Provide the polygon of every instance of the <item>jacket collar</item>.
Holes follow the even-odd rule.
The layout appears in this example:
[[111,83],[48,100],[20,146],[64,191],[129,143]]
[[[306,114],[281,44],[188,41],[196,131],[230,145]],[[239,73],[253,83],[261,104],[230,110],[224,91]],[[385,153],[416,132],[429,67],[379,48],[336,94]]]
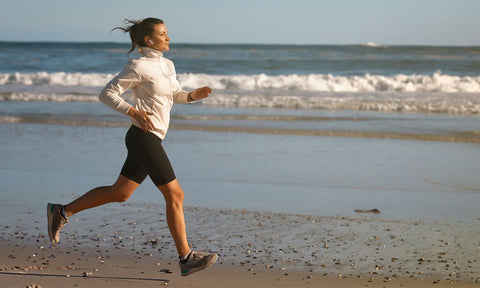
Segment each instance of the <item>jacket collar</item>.
[[140,47],[140,49],[139,49],[142,54],[149,58],[159,58],[163,57],[163,52],[158,50],[153,49],[148,47]]

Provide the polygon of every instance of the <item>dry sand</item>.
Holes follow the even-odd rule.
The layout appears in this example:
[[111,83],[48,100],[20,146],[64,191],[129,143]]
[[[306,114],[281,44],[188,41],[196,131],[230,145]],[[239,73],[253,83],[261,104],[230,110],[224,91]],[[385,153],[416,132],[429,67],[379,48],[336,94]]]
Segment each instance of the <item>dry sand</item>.
[[[456,222],[417,220],[395,220],[382,218],[380,214],[358,214],[357,218],[275,213],[238,210],[223,210],[187,207],[185,212],[189,237],[194,249],[219,252],[219,262],[209,269],[187,277],[181,277],[172,241],[165,220],[163,205],[113,204],[72,217],[61,235],[61,244],[49,245],[43,213],[28,213],[13,225],[2,224],[0,239],[0,287],[122,287],[156,287],[165,285],[175,287],[424,287],[480,287],[480,220]],[[35,223],[30,229],[28,223]]]

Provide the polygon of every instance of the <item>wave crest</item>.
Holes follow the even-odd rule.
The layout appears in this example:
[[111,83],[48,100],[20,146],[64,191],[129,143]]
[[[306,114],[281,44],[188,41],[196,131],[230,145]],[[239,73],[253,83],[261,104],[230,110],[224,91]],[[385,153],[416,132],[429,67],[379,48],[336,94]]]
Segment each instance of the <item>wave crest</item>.
[[360,92],[405,92],[409,93],[416,92],[475,93],[480,92],[480,76],[476,77],[465,76],[465,77],[445,75],[438,72],[432,75],[405,75],[401,74],[393,76],[389,76],[373,75],[367,74],[363,76],[335,76],[330,74],[288,75],[271,76],[263,74],[249,75],[222,76],[199,74],[183,74],[179,75],[179,79],[182,84],[187,87],[198,87],[202,85],[208,85],[214,89],[231,90],[291,90],[325,92],[347,92],[351,93]]
[[0,85],[6,85],[10,84],[19,85],[25,85],[29,86],[34,85],[47,85],[70,86],[90,86],[94,87],[103,86],[112,78],[114,77],[114,74],[90,73],[73,73],[59,72],[49,73],[45,72],[27,73],[20,73],[7,74],[0,74]]
[[[215,75],[186,73],[177,75],[184,89],[193,89],[206,85],[218,90],[278,90],[324,92],[346,92],[350,93],[363,92],[404,92],[408,93],[417,92],[473,93],[480,93],[480,75],[475,77],[467,76],[444,75],[440,71],[431,75],[405,75],[401,74],[389,76],[366,74],[362,76],[339,76],[328,74],[317,74],[299,75],[295,74],[274,76],[265,74],[247,75]],[[87,73],[72,73],[58,72],[52,73],[39,72],[35,73],[26,73],[0,74],[0,85],[50,86],[64,86],[103,87],[109,80],[113,78],[115,74]]]

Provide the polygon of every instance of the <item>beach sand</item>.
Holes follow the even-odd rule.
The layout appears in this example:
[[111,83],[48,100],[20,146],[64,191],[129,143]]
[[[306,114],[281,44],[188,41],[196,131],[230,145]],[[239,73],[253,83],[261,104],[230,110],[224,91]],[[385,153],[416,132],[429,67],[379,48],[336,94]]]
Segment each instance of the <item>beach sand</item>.
[[63,231],[60,244],[51,245],[46,234],[46,221],[42,215],[32,212],[27,216],[36,220],[36,232],[24,231],[21,227],[2,226],[0,252],[0,281],[2,287],[25,287],[36,284],[42,287],[156,287],[164,285],[175,287],[425,287],[480,287],[480,233],[478,226],[480,221],[445,222],[410,220],[392,220],[379,218],[373,214],[360,214],[356,217],[340,217],[187,207],[185,211],[189,235],[194,249],[219,252],[220,256],[218,263],[206,270],[187,277],[181,277],[172,241],[165,220],[164,205],[128,204],[108,204],[106,208],[72,217]]
[[[148,179],[126,203],[113,203],[74,215],[62,232],[60,243],[54,246],[47,239],[46,202],[67,203],[96,186],[113,183],[126,153],[122,142],[126,128],[105,128],[77,126],[0,124],[2,151],[0,158],[0,287],[102,287],[156,287],[165,286],[181,287],[480,287],[480,219],[478,213],[478,144],[357,138],[289,136],[172,130],[165,144],[185,192],[185,212],[189,241],[193,249],[220,253],[219,262],[207,270],[181,278],[174,244],[166,225],[164,199]],[[369,209],[379,208],[380,214],[356,213],[355,209]]]

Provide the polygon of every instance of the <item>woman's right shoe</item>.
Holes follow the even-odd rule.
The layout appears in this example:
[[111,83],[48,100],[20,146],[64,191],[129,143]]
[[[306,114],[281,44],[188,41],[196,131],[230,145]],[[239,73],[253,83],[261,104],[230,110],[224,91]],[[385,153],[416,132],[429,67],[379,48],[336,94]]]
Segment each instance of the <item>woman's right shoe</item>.
[[208,253],[192,251],[188,258],[184,261],[180,261],[181,276],[187,276],[193,273],[207,268],[214,264],[218,260],[218,255],[215,253]]

